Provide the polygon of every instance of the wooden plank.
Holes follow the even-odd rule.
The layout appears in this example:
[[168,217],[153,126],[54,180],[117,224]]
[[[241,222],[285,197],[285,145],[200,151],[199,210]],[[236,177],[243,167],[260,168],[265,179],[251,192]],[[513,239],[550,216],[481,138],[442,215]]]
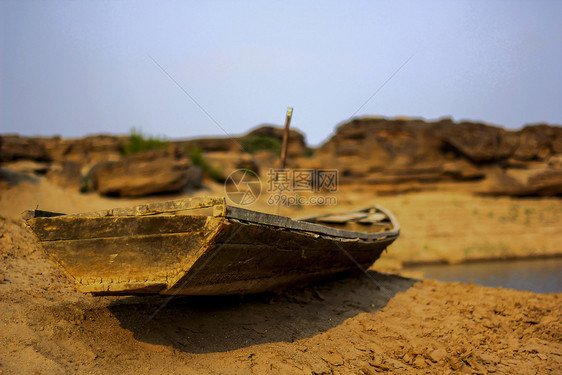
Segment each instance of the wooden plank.
[[[206,197],[196,197],[170,201],[149,203],[126,208],[117,208],[93,211],[75,214],[66,214],[54,212],[38,210],[27,210],[21,215],[25,221],[33,218],[61,216],[74,217],[101,217],[124,216],[133,216],[152,215],[166,213],[175,213],[183,211],[227,205],[224,197]],[[218,210],[219,214],[222,211]]]
[[352,211],[351,212],[347,212],[329,213],[320,215],[310,216],[301,217],[294,219],[296,220],[310,222],[315,222],[320,218],[331,216],[339,215],[343,215],[355,213],[365,214],[376,210],[374,206],[371,206],[366,208]]
[[337,227],[343,230],[363,233],[366,234],[381,234],[381,237],[386,237],[388,232],[392,230],[392,226],[390,222],[377,223],[379,222],[371,223],[362,223],[357,221],[353,221],[345,224],[346,225],[336,224],[324,224],[327,225],[332,225]]
[[388,219],[386,215],[382,213],[378,212],[377,213],[373,213],[369,215],[369,216],[359,220],[357,221],[360,223],[368,224],[382,222]]
[[296,232],[300,231],[313,233],[336,238],[349,239],[357,238],[369,241],[375,241],[381,238],[389,236],[398,236],[399,231],[393,230],[386,233],[364,233],[353,231],[349,231],[338,229],[304,221],[291,220],[291,218],[247,210],[237,207],[227,206],[226,211],[226,217],[241,220],[248,222],[274,226],[290,229]]
[[163,202],[157,202],[126,208],[119,208],[82,213],[78,214],[66,215],[70,217],[95,217],[118,216],[134,216],[151,215],[163,213],[173,213],[183,211],[227,204],[224,197],[206,197],[196,197],[179,200],[175,200]]
[[206,238],[200,233],[198,235],[184,234],[174,234],[110,238],[104,238],[56,241],[48,241],[43,244],[48,255],[54,257],[74,278],[83,279],[82,285],[94,282],[99,283],[101,279],[112,282],[123,281],[133,281],[160,280],[175,276],[181,267],[181,263],[186,261],[195,254]]
[[355,254],[362,262],[374,256],[380,247],[357,239],[353,240],[340,241],[337,246],[333,240],[321,237],[317,238],[301,233],[296,233],[259,225],[235,223],[219,234],[213,241],[212,245],[221,248],[220,253],[215,257],[224,257],[228,266],[228,274],[238,269],[245,272],[253,265],[256,273],[271,272],[277,274],[295,272],[303,268],[323,268],[338,267],[340,263],[346,263],[351,262],[342,249]]
[[130,292],[142,287],[144,291],[151,290],[150,284],[165,284],[172,283],[183,275],[202,254],[210,237],[221,227],[224,218],[209,218],[201,223],[201,227],[187,233],[162,234],[52,241],[43,241],[42,244],[48,256],[82,287],[92,286],[82,290],[97,291],[110,290],[114,292],[125,292],[128,290],[118,288],[131,288]]
[[133,237],[139,235],[148,235],[197,232],[205,228],[206,216],[188,216],[184,215],[168,216],[113,217],[70,217],[65,215],[51,218],[38,218],[29,220],[28,224],[41,241],[72,240],[98,238],[121,237]]
[[368,215],[368,213],[348,213],[350,214],[345,214],[325,216],[317,218],[316,220],[317,222],[328,223],[344,224],[350,221],[366,218]]
[[393,239],[391,238],[374,243],[368,243],[358,240],[349,240],[341,242],[344,251],[331,240],[324,238],[315,238],[302,234],[296,234],[280,229],[250,224],[234,223],[216,237],[210,249],[202,255],[188,272],[166,292],[172,291],[182,294],[252,293],[282,286],[287,283],[334,274],[351,270],[360,271],[355,262],[349,258],[348,254],[365,269],[372,264]]

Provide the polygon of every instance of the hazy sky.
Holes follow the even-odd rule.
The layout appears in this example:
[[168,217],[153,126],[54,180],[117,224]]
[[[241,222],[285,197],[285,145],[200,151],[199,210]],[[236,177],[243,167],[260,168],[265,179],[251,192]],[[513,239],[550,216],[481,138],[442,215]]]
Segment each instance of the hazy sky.
[[[310,143],[317,144],[328,137],[336,125],[354,115],[407,116],[435,119],[445,116],[480,121],[515,129],[535,121],[562,124],[562,1],[226,1],[0,1],[0,133],[19,133],[25,135],[59,135],[71,137],[97,133],[128,133],[133,126],[149,134],[178,138],[213,135],[240,134],[262,123],[283,123],[287,106],[294,106],[293,126],[305,132]],[[152,57],[221,125],[217,125],[161,70]],[[358,108],[411,57],[408,63],[357,113]]]

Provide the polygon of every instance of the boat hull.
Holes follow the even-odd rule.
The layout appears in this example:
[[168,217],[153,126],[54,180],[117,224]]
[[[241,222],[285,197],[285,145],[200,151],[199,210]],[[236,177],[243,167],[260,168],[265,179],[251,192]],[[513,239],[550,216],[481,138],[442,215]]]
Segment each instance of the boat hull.
[[[46,253],[75,282],[78,291],[102,295],[168,294],[202,295],[258,293],[282,288],[288,285],[301,285],[343,273],[356,273],[371,266],[380,256],[383,250],[398,237],[399,230],[369,235],[324,227],[319,225],[227,206],[224,201],[216,200],[205,202],[192,202],[181,210],[147,211],[140,210],[57,216],[28,213],[26,222],[39,239]],[[197,212],[201,207],[213,209],[211,215]]]
[[165,293],[192,294],[226,294],[255,293],[282,288],[288,285],[300,285],[344,273],[357,273],[370,267],[380,256],[382,252],[395,239],[391,238],[371,243],[367,243],[357,239],[335,240],[302,233],[296,233],[277,228],[229,221],[213,240],[208,249],[182,278]]

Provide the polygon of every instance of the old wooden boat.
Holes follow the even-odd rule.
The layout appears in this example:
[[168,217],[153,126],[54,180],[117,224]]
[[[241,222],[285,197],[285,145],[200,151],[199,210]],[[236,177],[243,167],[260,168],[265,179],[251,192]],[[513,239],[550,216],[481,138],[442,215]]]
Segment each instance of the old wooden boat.
[[106,210],[69,215],[37,210],[25,211],[24,216],[27,226],[35,233],[47,254],[76,284],[77,289],[83,292],[104,295],[166,294],[203,295],[258,293],[294,284],[298,285],[342,273],[358,272],[371,266],[385,248],[399,236],[399,225],[391,213],[378,206],[346,214],[326,215],[300,220],[253,211],[228,205],[225,198],[202,197],[141,205],[129,208]]

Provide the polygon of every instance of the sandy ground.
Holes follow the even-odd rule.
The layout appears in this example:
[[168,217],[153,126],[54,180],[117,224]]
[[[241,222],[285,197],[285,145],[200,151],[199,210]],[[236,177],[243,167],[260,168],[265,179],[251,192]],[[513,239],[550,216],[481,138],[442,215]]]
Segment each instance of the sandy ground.
[[[559,254],[562,209],[560,199],[516,200],[475,197],[469,194],[437,191],[379,198],[363,189],[340,190],[338,209],[368,205],[372,199],[392,210],[402,223],[403,234],[368,274],[355,278],[332,281],[275,295],[167,299],[163,297],[93,297],[76,292],[71,282],[47,260],[35,239],[23,226],[19,215],[23,210],[32,208],[68,212],[123,206],[139,202],[102,198],[92,194],[83,195],[58,188],[41,179],[29,177],[0,183],[0,374],[111,373],[249,373],[368,374],[388,371],[396,373],[560,373],[562,369],[562,294],[540,294],[462,284],[412,279],[382,272],[409,262]],[[282,208],[282,215],[303,216],[331,209],[319,207]],[[209,190],[197,194],[220,193],[219,187],[211,186]],[[253,209],[268,208],[262,200]]]

